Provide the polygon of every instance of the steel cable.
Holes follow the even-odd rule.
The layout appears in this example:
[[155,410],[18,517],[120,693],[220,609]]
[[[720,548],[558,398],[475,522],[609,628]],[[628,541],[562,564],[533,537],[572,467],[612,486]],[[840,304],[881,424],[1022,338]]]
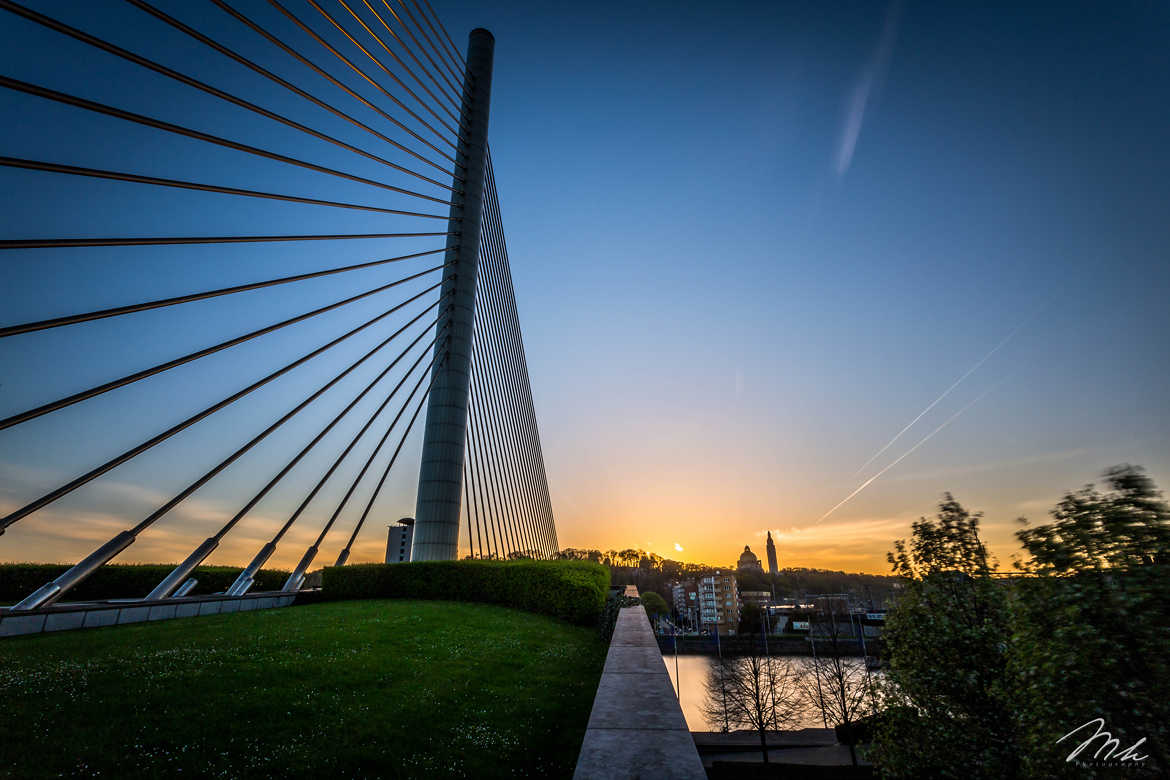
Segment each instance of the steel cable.
[[483,268],[482,289],[484,293],[482,313],[492,333],[495,356],[487,358],[493,362],[492,375],[496,381],[497,402],[504,407],[506,423],[510,435],[506,436],[504,447],[512,464],[511,473],[514,495],[523,502],[523,510],[530,525],[535,521],[527,475],[520,473],[524,467],[521,446],[521,434],[517,427],[519,415],[515,398],[514,375],[508,350],[508,336],[499,300],[501,295],[497,275],[499,260],[497,249],[491,232],[490,217],[485,208],[485,231],[482,238],[484,263]]
[[403,144],[385,135],[350,115],[329,104],[231,49],[225,46],[142,0],[125,0],[137,7],[241,64],[309,101],[385,142],[446,174],[463,181],[451,171],[421,155]]
[[[369,27],[353,9],[343,0],[337,0],[358,23],[415,81],[438,106],[461,128],[466,130],[467,126],[456,114],[451,111],[445,100],[451,102],[456,109],[460,108],[458,101],[451,100],[449,96],[444,93],[442,99],[434,93],[426,83],[417,75],[413,69],[398,56],[382,39],[373,29]],[[406,52],[410,53],[403,42],[367,0],[362,0],[363,4],[374,16]],[[433,116],[458,135],[459,131],[447,125],[435,112],[431,110]],[[426,105],[421,99],[404,85],[404,89],[421,104]]]
[[152,185],[290,202],[413,217],[448,220],[448,215],[432,214],[385,208],[371,205],[326,200],[215,185],[122,172],[68,165],[58,163],[5,156],[0,156],[0,166]]
[[277,113],[139,55],[51,18],[7,0],[0,0],[0,7],[24,18],[111,54],[250,111],[389,167],[395,170],[412,175],[429,183],[449,191],[454,191],[450,186],[411,170]]
[[399,441],[397,446],[382,476],[376,486],[345,547],[339,556],[337,565],[342,565],[348,557],[349,552],[372,508],[402,449],[409,434],[423,407],[430,392],[434,385],[434,375],[427,389],[420,398],[413,414]]
[[[0,420],[0,431],[5,429],[149,377],[212,354],[360,300],[445,267],[446,263],[409,276],[314,310],[220,343],[156,365],[71,395]],[[409,302],[440,286],[440,282],[407,300]]]
[[[428,69],[399,37],[404,49],[428,76],[440,91],[442,91],[455,106],[461,107],[461,97],[462,89],[449,79],[433,59],[414,33],[411,28],[385,0],[380,1],[408,35],[416,48],[420,51],[432,67]],[[448,93],[435,77],[435,72],[443,80],[450,89]],[[367,0],[361,0],[368,5]]]
[[115,457],[64,485],[29,503],[0,520],[0,528],[5,528],[24,517],[53,502],[127,461],[245,396],[305,361],[340,342],[438,287],[437,283],[395,307],[351,330],[326,345],[272,373],[260,380],[197,413]]
[[[413,130],[342,82],[295,49],[274,36],[258,24],[222,0],[210,0],[221,9],[307,67],[355,99],[416,139],[436,151],[443,157],[458,166],[456,159],[424,139]],[[413,151],[402,147],[411,155],[445,172],[449,173],[462,182],[461,178]]]
[[245,144],[110,106],[37,85],[0,75],[0,86],[87,110],[195,139],[321,173],[445,205],[449,205],[448,201],[381,182],[272,152]]
[[[426,251],[312,272],[195,293],[54,318],[8,326],[0,327],[0,338],[123,315],[274,286],[353,271],[445,252],[445,248]],[[438,270],[447,264],[427,270]]]
[[[326,49],[351,69],[360,77],[405,111],[420,124],[428,129],[453,149],[458,146],[436,130],[399,99],[387,90],[333,46],[326,41],[298,17],[282,5],[276,0],[269,0],[269,2]],[[458,161],[441,149],[415,132],[408,129],[415,138],[454,163]],[[324,15],[331,19],[327,14],[314,3],[315,7]]]
[[[135,534],[140,533],[229,466],[256,445],[309,405],[370,358],[379,352],[392,341],[427,313],[439,305],[441,301],[436,301],[348,366],[344,370],[311,394],[246,443],[218,463],[161,506],[132,529]],[[390,363],[391,367],[399,362],[439,320],[434,320]]]

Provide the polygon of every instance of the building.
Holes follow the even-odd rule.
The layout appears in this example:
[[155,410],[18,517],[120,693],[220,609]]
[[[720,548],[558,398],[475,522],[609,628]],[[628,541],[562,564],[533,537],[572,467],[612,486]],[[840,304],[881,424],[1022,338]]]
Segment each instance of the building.
[[740,591],[740,596],[741,604],[746,605],[751,605],[762,608],[770,606],[772,602],[771,591]]
[[741,606],[736,578],[732,573],[717,570],[711,575],[699,579],[699,609],[700,625],[703,630],[727,636],[734,636],[738,629]]
[[698,594],[699,588],[697,582],[692,580],[672,584],[672,605],[679,623],[684,626],[695,627],[699,626],[699,605]]
[[744,572],[754,572],[763,573],[763,569],[757,556],[751,552],[750,547],[745,545],[744,551],[739,557],[737,565],[737,571]]
[[761,609],[761,621],[770,631],[775,631],[774,621],[771,620],[771,616],[770,610],[773,601],[771,591],[740,590],[740,598],[742,607],[753,606]]
[[385,559],[385,563],[396,563],[409,562],[411,558],[411,550],[413,534],[414,518],[404,518],[397,523],[388,526],[388,538]]
[[775,544],[771,536],[770,531],[768,531],[767,536],[766,551],[770,574],[774,575],[778,574],[778,562]]

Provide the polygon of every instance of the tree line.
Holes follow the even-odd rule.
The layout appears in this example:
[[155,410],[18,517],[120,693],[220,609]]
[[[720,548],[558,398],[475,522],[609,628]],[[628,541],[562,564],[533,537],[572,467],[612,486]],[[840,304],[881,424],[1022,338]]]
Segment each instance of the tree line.
[[798,597],[808,594],[843,593],[879,608],[891,599],[901,580],[895,576],[855,573],[812,568],[784,567],[775,575],[762,572],[736,572],[734,566],[716,566],[681,562],[639,549],[609,550],[566,548],[557,553],[557,558],[594,561],[610,568],[612,585],[636,585],[641,593],[656,592],[671,604],[671,584],[691,580],[712,574],[717,570],[734,572],[740,591],[774,591],[777,598]]

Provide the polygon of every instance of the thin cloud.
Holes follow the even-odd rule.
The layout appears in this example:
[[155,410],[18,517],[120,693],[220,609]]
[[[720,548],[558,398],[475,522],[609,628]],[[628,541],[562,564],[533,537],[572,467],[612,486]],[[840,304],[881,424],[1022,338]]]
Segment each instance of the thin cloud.
[[1007,336],[996,345],[933,401],[905,426],[890,440],[857,469],[856,474],[860,473],[899,439],[905,433],[964,381],[976,371],[1013,338],[1025,323],[1021,322],[1007,334]]
[[1075,448],[1011,459],[1006,459],[992,462],[954,467],[932,469],[904,474],[891,478],[892,481],[900,482],[949,478],[958,477],[1007,469],[1017,469],[1021,467],[1047,463],[1059,462],[1077,458],[1090,454],[1086,448]]
[[873,482],[895,466],[940,432],[956,419],[977,403],[995,387],[986,390],[921,439],[912,447],[888,465],[862,483],[850,494],[820,517],[816,522],[819,523],[861,492]]
[[901,10],[901,0],[896,0],[888,7],[881,35],[873,55],[863,68],[850,94],[846,114],[836,155],[835,168],[838,178],[844,176],[851,164],[870,100],[879,93],[884,81],[898,26]]
[[916,517],[913,513],[897,515],[835,521],[822,524],[813,523],[809,525],[770,529],[778,546],[792,545],[835,544],[840,542],[894,534],[899,532]]
[[810,566],[822,568],[879,572],[885,572],[885,548],[875,543],[879,540],[891,540],[904,535],[905,530],[916,517],[913,513],[903,513],[893,516],[883,516],[844,520],[830,520],[824,523],[784,529],[772,529],[781,566]]

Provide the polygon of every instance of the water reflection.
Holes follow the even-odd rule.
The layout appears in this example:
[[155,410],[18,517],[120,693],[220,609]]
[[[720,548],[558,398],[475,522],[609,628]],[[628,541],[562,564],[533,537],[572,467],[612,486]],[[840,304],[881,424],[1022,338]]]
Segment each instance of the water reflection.
[[[723,725],[708,719],[704,713],[704,706],[707,695],[706,683],[716,666],[718,660],[716,656],[709,655],[681,654],[677,656],[677,674],[675,656],[669,652],[664,654],[663,659],[675,690],[679,692],[679,701],[689,729],[693,731],[720,731]],[[785,728],[792,729],[825,727],[820,710],[815,708],[810,708],[795,717]],[[787,656],[795,670],[804,677],[806,686],[813,681],[814,673],[812,657],[800,656]]]

